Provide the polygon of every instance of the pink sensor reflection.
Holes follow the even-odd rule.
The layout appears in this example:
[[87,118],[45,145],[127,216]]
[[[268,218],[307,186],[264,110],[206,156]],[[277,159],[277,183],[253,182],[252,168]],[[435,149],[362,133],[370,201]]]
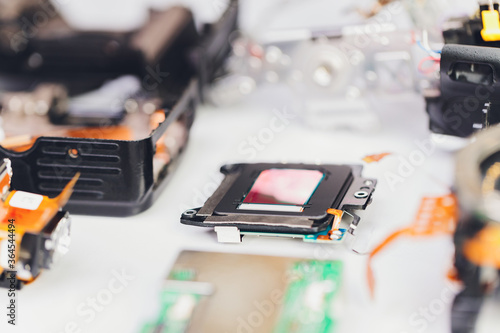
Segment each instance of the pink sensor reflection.
[[267,204],[279,204],[302,205],[306,204],[324,177],[323,173],[317,170],[289,169],[269,169],[261,172],[247,195],[242,203]]

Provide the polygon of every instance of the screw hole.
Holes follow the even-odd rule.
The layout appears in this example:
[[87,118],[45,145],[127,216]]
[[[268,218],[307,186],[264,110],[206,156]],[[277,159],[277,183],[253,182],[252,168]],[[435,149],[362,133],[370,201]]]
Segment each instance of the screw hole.
[[365,191],[358,191],[354,193],[354,197],[359,199],[363,199],[368,197],[369,195],[369,193]]
[[189,216],[192,217],[196,215],[197,211],[192,209],[188,209],[190,210],[186,210],[184,213],[185,216]]
[[77,149],[73,148],[68,150],[68,153],[71,158],[77,158],[79,155],[79,151]]

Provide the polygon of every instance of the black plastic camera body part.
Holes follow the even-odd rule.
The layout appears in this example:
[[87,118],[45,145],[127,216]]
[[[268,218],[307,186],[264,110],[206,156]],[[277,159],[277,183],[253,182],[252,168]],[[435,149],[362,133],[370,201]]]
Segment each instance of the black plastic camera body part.
[[150,207],[165,184],[165,179],[177,164],[177,159],[167,165],[156,180],[153,173],[153,160],[156,144],[171,124],[179,120],[189,129],[192,123],[198,96],[197,80],[192,80],[175,104],[165,109],[166,119],[151,135],[141,140],[131,141],[77,138],[41,137],[37,139],[33,146],[25,152],[14,152],[0,147],[0,156],[10,158],[15,172],[12,183],[16,189],[52,196],[60,192],[64,185],[76,172],[80,172],[81,176],[65,209],[75,214],[118,216],[127,216],[136,214]]
[[440,85],[440,94],[436,97],[426,97],[427,109],[430,120],[431,132],[465,138],[478,131],[500,122],[500,48],[448,44],[443,47],[441,58]]
[[[104,82],[126,74],[135,75],[145,80],[143,85],[148,85],[147,78],[155,75],[158,70],[176,76],[191,71],[197,73],[201,86],[211,81],[230,51],[230,37],[237,28],[238,0],[228,1],[228,7],[221,18],[215,23],[205,24],[201,31],[197,32],[191,11],[182,7],[173,7],[164,11],[151,11],[149,21],[139,29],[125,32],[90,31],[79,31],[70,27],[50,3],[41,3],[36,0],[21,0],[0,5],[4,15],[0,17],[0,72],[4,78],[13,77],[17,82],[1,89],[29,90],[38,82],[51,82],[62,83],[71,95],[95,89]],[[41,16],[47,19],[39,23]],[[14,17],[8,17],[7,13]]]
[[[165,120],[147,136],[128,141],[93,138],[38,137],[29,150],[19,152],[0,147],[0,158],[9,158],[15,171],[12,183],[16,189],[52,196],[58,193],[75,173],[80,172],[81,176],[65,209],[76,214],[115,216],[127,216],[136,214],[148,208],[158,196],[179,160],[178,155],[184,150],[187,140],[160,170],[153,165],[158,142],[168,134],[171,127],[186,134],[186,138],[194,118],[194,113],[203,90],[213,79],[230,50],[230,37],[237,27],[238,1],[232,0],[223,16],[218,22],[206,26],[201,33],[197,33],[191,12],[187,9],[176,7],[156,17],[140,31],[118,36],[107,33],[100,34],[73,32],[62,38],[56,36],[51,39],[34,37],[27,40],[25,47],[19,54],[11,54],[0,47],[0,73],[14,77],[19,83],[14,89],[26,89],[41,81],[62,84],[70,93],[86,91],[120,75],[134,75],[141,79],[144,93],[154,93],[161,101],[159,107],[165,114]],[[30,60],[25,55],[37,53],[44,61],[34,68],[27,68],[21,64]],[[111,53],[103,52],[111,42],[114,46]],[[154,76],[158,71],[169,75]],[[81,53],[82,48],[88,49],[90,53]],[[103,47],[93,48],[89,45],[99,45]],[[102,120],[108,121],[104,112]],[[69,123],[60,119],[59,123]]]

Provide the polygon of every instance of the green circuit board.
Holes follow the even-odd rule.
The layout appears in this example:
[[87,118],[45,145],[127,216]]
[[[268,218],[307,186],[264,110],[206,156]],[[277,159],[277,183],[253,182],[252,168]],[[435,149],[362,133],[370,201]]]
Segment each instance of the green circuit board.
[[[313,260],[293,258],[189,251],[185,251],[180,254],[161,291],[161,305],[155,319],[142,327],[141,333],[210,333],[233,332],[273,333],[336,333],[339,316],[337,309],[342,277],[342,262]],[[253,320],[260,314],[260,325],[255,326]]]
[[285,294],[283,306],[273,333],[331,333],[335,332],[335,315],[333,307],[336,298],[340,287],[342,271],[342,263],[329,261],[302,261],[294,264],[289,276],[290,281]]
[[198,286],[200,283],[194,281],[195,275],[194,271],[190,270],[175,270],[170,273],[169,278],[161,294],[161,305],[160,312],[156,320],[143,326],[141,333],[183,333],[187,331],[191,318],[196,307],[204,295],[204,292],[200,292]]

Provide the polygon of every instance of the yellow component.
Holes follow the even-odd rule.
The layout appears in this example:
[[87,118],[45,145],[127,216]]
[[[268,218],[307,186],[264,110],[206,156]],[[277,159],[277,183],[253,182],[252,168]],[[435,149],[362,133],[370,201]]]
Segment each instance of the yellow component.
[[483,29],[481,31],[481,35],[484,41],[491,42],[496,41],[500,41],[500,16],[498,10],[486,10],[482,12]]

